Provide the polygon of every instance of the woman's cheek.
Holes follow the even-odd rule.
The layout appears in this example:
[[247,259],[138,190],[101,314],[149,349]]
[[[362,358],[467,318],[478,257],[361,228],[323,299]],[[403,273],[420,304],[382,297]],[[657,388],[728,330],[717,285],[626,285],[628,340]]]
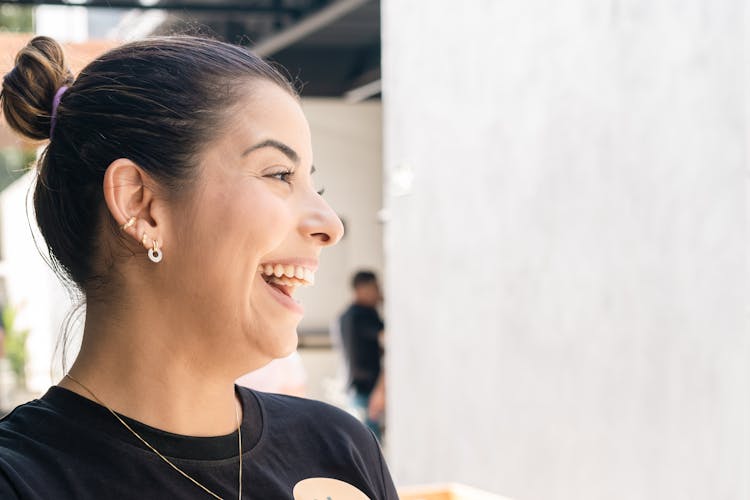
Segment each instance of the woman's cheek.
[[254,215],[252,216],[255,236],[258,243],[263,242],[263,247],[266,253],[270,252],[280,247],[289,236],[295,227],[293,214],[288,203],[281,199],[276,198],[271,200],[265,199],[254,211]]

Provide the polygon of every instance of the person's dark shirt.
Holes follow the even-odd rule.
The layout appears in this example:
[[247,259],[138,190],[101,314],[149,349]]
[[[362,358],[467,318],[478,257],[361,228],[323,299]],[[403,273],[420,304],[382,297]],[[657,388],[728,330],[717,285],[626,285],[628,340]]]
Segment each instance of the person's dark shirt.
[[[0,499],[203,499],[211,496],[176,471],[138,440],[104,407],[63,388],[53,387],[42,398],[18,407],[0,422]],[[244,412],[242,425],[243,457],[243,498],[261,500],[292,499],[294,486],[307,478],[331,478],[348,483],[372,499],[394,500],[398,498],[377,442],[368,430],[347,413],[320,402],[238,388]],[[189,437],[165,432],[130,419],[125,419],[135,430],[177,466],[224,499],[236,498],[238,483],[238,445],[236,433],[217,437]]]
[[372,307],[357,304],[353,304],[340,316],[340,327],[343,345],[348,363],[349,385],[361,394],[370,394],[376,383],[381,371],[381,349],[379,341],[379,334],[383,331],[384,325],[376,309]]

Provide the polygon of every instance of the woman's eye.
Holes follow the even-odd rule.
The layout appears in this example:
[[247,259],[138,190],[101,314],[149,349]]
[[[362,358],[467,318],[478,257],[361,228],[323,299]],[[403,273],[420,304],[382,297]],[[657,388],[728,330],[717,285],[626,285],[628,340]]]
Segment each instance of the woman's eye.
[[271,174],[270,173],[268,177],[274,178],[281,181],[286,182],[290,182],[290,177],[291,177],[293,173],[291,170],[286,170],[288,171],[279,172]]

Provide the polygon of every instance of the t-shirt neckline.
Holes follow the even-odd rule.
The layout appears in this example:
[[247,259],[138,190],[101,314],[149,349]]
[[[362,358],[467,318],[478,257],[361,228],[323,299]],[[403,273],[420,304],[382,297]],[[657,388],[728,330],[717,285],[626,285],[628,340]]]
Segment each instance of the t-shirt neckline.
[[[225,435],[212,437],[201,437],[176,434],[153,427],[118,413],[120,417],[150,444],[162,454],[170,458],[193,461],[223,461],[237,458],[239,450],[236,431]],[[108,439],[117,439],[152,454],[153,452],[117,420],[106,408],[94,401],[67,389],[53,385],[40,400],[41,403],[60,409],[62,414],[75,415],[76,424],[84,426]],[[235,386],[242,406],[243,416],[241,427],[243,456],[253,450],[261,440],[265,420],[258,396],[252,390]]]

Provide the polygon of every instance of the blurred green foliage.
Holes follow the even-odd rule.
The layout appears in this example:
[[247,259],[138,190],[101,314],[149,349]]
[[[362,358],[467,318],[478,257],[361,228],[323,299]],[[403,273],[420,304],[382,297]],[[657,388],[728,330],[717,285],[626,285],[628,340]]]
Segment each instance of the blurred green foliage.
[[31,164],[35,161],[36,157],[35,151],[24,150],[14,147],[8,148],[0,149],[0,192],[25,173]]
[[34,31],[33,20],[33,8],[30,6],[24,6],[5,3],[0,4],[0,31],[11,32],[18,32],[31,33]]
[[25,389],[26,379],[25,372],[27,357],[26,341],[29,333],[29,329],[19,330],[15,327],[15,322],[17,310],[11,306],[6,306],[2,312],[2,320],[5,331],[4,342],[5,356],[8,360],[12,370],[16,377],[17,386]]

